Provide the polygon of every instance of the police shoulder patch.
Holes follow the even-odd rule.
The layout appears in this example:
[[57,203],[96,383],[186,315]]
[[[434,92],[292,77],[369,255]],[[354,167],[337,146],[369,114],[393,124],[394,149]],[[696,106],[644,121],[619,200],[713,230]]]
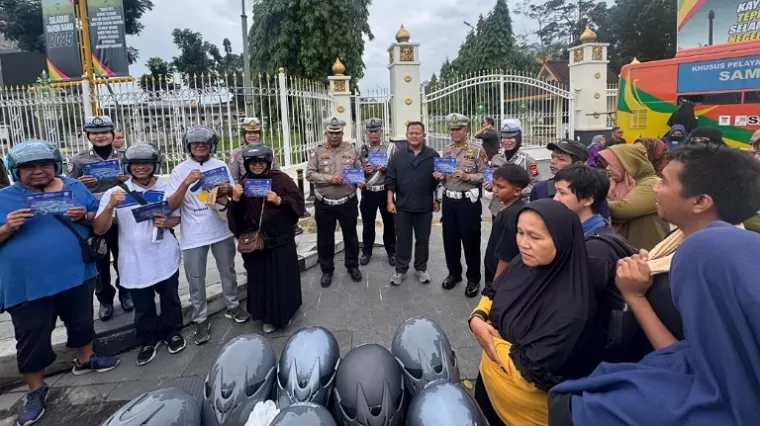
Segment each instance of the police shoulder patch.
[[538,172],[537,165],[535,162],[529,162],[528,165],[528,170],[531,176],[534,177],[538,176]]
[[489,160],[488,159],[486,152],[484,150],[480,150],[480,155],[481,160],[485,161]]
[[69,161],[67,161],[67,172],[70,173],[72,172],[74,167],[73,162]]

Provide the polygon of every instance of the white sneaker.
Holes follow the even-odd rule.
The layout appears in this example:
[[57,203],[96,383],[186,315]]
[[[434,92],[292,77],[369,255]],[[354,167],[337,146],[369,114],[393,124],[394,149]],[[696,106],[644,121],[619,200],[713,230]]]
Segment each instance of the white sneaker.
[[426,284],[430,283],[431,279],[427,271],[416,271],[416,274],[418,278],[421,283]]
[[395,272],[391,279],[390,283],[395,286],[400,286],[405,278],[406,278],[406,273],[403,273]]

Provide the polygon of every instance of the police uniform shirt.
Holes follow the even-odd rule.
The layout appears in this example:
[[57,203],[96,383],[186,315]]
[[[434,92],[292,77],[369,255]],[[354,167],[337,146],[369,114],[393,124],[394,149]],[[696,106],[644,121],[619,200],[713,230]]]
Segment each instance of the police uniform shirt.
[[337,147],[331,147],[327,141],[315,148],[311,154],[307,166],[306,175],[306,179],[315,184],[317,192],[326,199],[337,200],[356,193],[357,185],[352,185],[344,184],[338,185],[331,182],[333,176],[342,176],[345,168],[363,168],[361,156],[359,152],[353,144],[344,142]]
[[[248,172],[245,168],[242,152],[245,145],[240,147],[239,147],[232,151],[228,160],[230,171],[235,183],[239,183],[243,176]],[[271,168],[271,170],[275,170],[277,171],[281,170],[279,163],[276,156],[274,156]]]
[[[67,165],[68,171],[67,177],[77,179],[83,176],[82,165],[85,164],[117,159],[121,160],[123,156],[123,152],[113,149],[110,156],[106,159],[102,158],[91,149],[81,152],[70,158]],[[99,180],[92,186],[87,186],[91,193],[99,200],[106,191],[118,185],[119,179],[110,179],[108,180]]]
[[528,172],[530,179],[530,184],[522,191],[523,197],[528,197],[534,184],[540,181],[541,179],[536,160],[528,154],[519,151],[509,160],[506,159],[506,155],[502,152],[494,156],[491,161],[492,167],[496,168],[504,165],[508,163],[519,165]]
[[[367,180],[367,186],[384,186],[385,172],[375,169],[369,176]],[[367,144],[367,154],[374,154],[383,153],[390,157],[388,150],[389,146],[381,142],[376,145]],[[369,156],[363,159],[364,164],[368,164]]]
[[463,171],[470,176],[470,180],[466,181],[451,175],[445,175],[444,186],[447,191],[461,192],[465,192],[479,187],[483,180],[483,169],[486,168],[487,160],[487,155],[484,149],[480,146],[476,144],[470,143],[465,144],[462,148],[458,148],[452,143],[444,149],[442,157],[456,158],[456,168]]

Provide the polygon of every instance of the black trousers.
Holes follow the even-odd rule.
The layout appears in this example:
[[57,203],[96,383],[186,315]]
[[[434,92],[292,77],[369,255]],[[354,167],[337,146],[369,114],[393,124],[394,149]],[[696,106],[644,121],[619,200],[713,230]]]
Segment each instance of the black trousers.
[[473,203],[468,199],[452,199],[446,197],[443,202],[442,219],[444,253],[449,276],[462,277],[461,252],[463,246],[467,270],[466,275],[468,280],[479,282],[481,278],[480,266],[481,262],[481,226],[482,206],[480,202]]
[[[104,236],[110,253],[102,259],[97,262],[97,268],[99,277],[95,285],[95,294],[100,304],[112,305],[118,288],[120,298],[127,294],[128,290],[121,287],[118,274],[118,258],[119,254],[118,245],[118,226],[115,222]],[[113,255],[113,265],[117,275],[115,284],[116,288],[112,287],[111,266],[111,255]]]
[[395,268],[398,273],[407,273],[412,256],[412,236],[414,235],[415,242],[414,259],[414,266],[416,271],[426,271],[429,258],[429,246],[433,212],[411,212],[398,210],[396,216],[397,247]]
[[[495,258],[495,249],[496,243],[490,240],[494,238],[499,238],[494,233],[499,231],[492,227],[492,232],[489,238],[483,263],[484,263],[484,277],[487,284],[493,282],[498,265],[498,259]],[[495,216],[492,216],[492,224],[495,223]]]
[[345,268],[350,269],[358,267],[359,248],[357,231],[356,231],[358,215],[358,202],[355,196],[346,203],[338,206],[330,206],[319,200],[315,200],[315,218],[317,226],[317,245],[319,262],[322,272],[334,272],[335,237],[336,225],[338,222],[341,227],[344,241],[345,261]]
[[484,415],[491,426],[507,426],[500,418],[493,407],[488,396],[480,374],[478,374],[474,391],[474,398],[483,412]]
[[360,210],[363,221],[363,245],[362,249],[363,253],[371,254],[373,250],[375,238],[375,224],[378,208],[383,221],[383,241],[386,252],[390,255],[395,254],[396,248],[395,217],[387,210],[387,191],[374,192],[363,190],[361,194]]
[[[181,300],[178,293],[179,277],[179,269],[175,274],[165,280],[146,288],[134,289],[130,291],[135,306],[134,321],[137,337],[141,340],[143,345],[153,345],[159,341],[166,341],[183,327]],[[156,313],[155,295],[159,295],[160,315]]]

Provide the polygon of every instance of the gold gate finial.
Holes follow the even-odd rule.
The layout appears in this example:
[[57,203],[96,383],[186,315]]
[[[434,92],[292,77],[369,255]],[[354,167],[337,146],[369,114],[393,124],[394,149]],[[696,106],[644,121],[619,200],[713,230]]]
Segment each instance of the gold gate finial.
[[410,38],[411,37],[409,32],[405,29],[404,25],[402,24],[399,30],[396,35],[396,41],[400,43],[405,42],[409,42]]
[[333,75],[337,76],[341,76],[345,74],[346,69],[344,65],[342,63],[339,58],[336,58],[336,60],[333,65],[332,67],[332,71]]
[[580,41],[583,43],[589,43],[596,42],[597,40],[597,34],[592,30],[591,29],[589,25],[587,25],[586,28],[580,37]]
[[639,64],[640,62],[635,56],[632,61],[631,60],[630,64]]

